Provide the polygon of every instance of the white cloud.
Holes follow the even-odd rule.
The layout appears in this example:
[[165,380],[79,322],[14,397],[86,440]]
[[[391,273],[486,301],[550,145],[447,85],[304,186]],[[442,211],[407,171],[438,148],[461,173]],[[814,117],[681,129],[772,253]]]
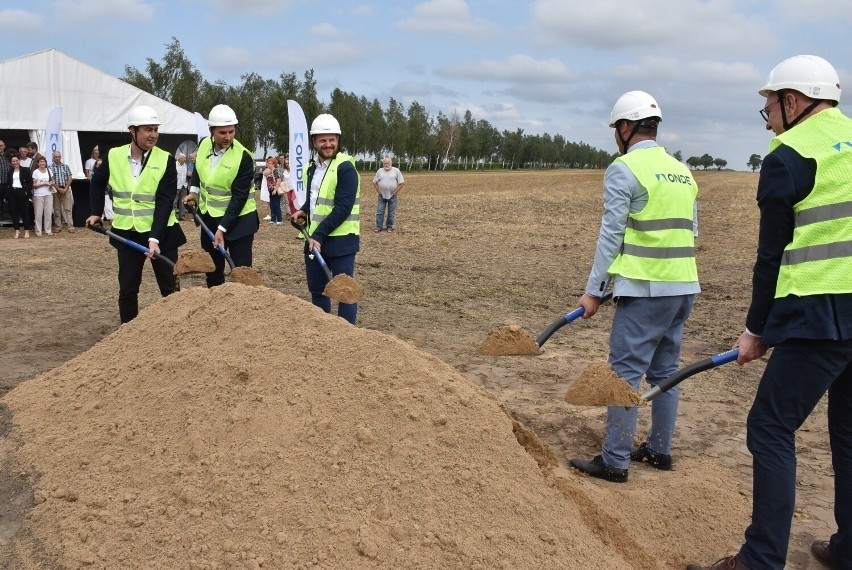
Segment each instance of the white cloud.
[[287,0],[251,0],[243,1],[223,0],[194,0],[200,15],[206,12],[211,12],[215,9],[228,13],[254,17],[258,16],[265,17],[276,16],[285,12],[291,8],[294,2]]
[[438,75],[446,77],[471,79],[488,81],[493,80],[514,82],[519,81],[547,82],[560,81],[566,81],[572,78],[572,74],[564,64],[558,59],[537,60],[527,55],[513,55],[503,62],[488,60],[463,64],[448,65],[435,69]]
[[60,21],[84,22],[90,26],[95,22],[112,21],[116,20],[126,22],[149,22],[155,19],[155,6],[142,0],[111,0],[107,2],[100,0],[58,0],[55,5]]
[[339,30],[333,25],[329,23],[323,23],[309,27],[308,33],[313,36],[324,38],[338,38],[341,34]]
[[496,31],[497,27],[492,23],[482,19],[475,19],[471,17],[469,6],[465,0],[429,0],[413,7],[411,17],[403,19],[397,22],[397,28],[402,31],[416,33],[433,33],[455,35],[464,35],[468,37],[486,37]]
[[34,13],[19,9],[4,9],[0,11],[0,28],[6,39],[19,36],[23,38],[31,32],[43,31],[43,19],[40,14]]

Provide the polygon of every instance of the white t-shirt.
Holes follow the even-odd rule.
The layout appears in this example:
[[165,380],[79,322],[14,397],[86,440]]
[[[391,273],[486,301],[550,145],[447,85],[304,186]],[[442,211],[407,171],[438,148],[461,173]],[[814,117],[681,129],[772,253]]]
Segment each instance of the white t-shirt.
[[38,169],[32,170],[33,188],[33,196],[38,197],[51,195],[51,186],[39,186],[39,184],[49,182],[50,178],[50,174],[48,170],[43,173]]
[[403,176],[400,170],[396,167],[392,167],[387,170],[384,167],[379,169],[374,178],[373,181],[377,185],[382,198],[389,199],[393,196],[393,193],[400,184],[404,182]]
[[89,158],[85,163],[84,168],[87,173],[89,178],[92,176],[95,163],[95,159],[93,158]]

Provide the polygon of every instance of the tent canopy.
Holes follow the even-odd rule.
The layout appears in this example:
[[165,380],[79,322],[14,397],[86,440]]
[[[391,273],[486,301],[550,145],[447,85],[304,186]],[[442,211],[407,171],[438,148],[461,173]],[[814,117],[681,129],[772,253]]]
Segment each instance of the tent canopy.
[[79,133],[87,133],[87,142],[102,134],[112,141],[124,134],[120,140],[128,143],[126,119],[131,109],[139,105],[148,105],[156,110],[161,121],[159,146],[173,153],[184,139],[197,141],[197,122],[194,114],[54,49],[48,49],[27,55],[0,61],[0,131],[28,131],[31,140],[36,141],[41,152],[46,155],[43,142],[48,116],[55,107],[62,107],[63,159],[75,174],[82,172],[83,162],[90,156],[91,146],[84,147],[82,157]]

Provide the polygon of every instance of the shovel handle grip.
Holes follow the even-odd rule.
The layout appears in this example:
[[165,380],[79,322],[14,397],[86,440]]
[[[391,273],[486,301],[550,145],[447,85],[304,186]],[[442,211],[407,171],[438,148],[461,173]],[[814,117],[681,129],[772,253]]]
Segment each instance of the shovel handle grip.
[[[536,344],[540,347],[558,330],[564,326],[572,322],[583,315],[586,310],[582,307],[578,307],[572,311],[563,315],[558,319],[551,323],[536,339]],[[602,304],[608,302],[612,297],[612,293],[610,292],[601,297],[600,302]]]
[[170,259],[158,253],[154,253],[148,248],[138,243],[118,235],[102,226],[102,225],[97,224],[86,226],[90,229],[98,233],[100,233],[118,241],[144,254],[153,254],[154,259],[162,261],[174,269],[175,263]]
[[679,370],[664,380],[642,395],[642,399],[649,402],[680,383],[684,380],[698,373],[736,360],[740,354],[737,348],[717,354],[695,362]]
[[[198,213],[194,206],[186,204],[186,208],[194,217],[204,232],[211,241],[211,242],[215,242],[215,236]],[[233,270],[235,266],[231,257],[222,244],[217,244],[216,248],[226,260],[231,270]]]
[[[333,274],[317,248],[312,248],[310,252],[312,256],[316,259],[322,268],[329,282],[333,279]],[[290,221],[292,226],[301,232],[307,243],[310,238],[304,225],[298,223],[291,216]]]

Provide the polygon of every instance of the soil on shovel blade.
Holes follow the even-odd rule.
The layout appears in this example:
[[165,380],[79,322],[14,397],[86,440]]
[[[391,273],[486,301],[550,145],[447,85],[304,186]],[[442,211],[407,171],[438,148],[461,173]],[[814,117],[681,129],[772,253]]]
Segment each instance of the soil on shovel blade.
[[640,394],[631,388],[629,384],[615,374],[607,363],[591,363],[571,385],[565,395],[565,401],[570,404],[588,406],[613,406],[634,407],[644,404]]
[[324,289],[323,294],[330,298],[343,303],[355,303],[362,299],[364,295],[364,289],[357,280],[345,274],[338,274],[331,279]]
[[183,275],[193,273],[207,273],[215,271],[215,266],[209,254],[202,250],[189,250],[180,252],[179,257],[174,269],[174,275]]
[[231,281],[251,286],[264,286],[266,285],[262,277],[252,268],[244,266],[236,267],[231,271],[229,276]]
[[524,355],[537,355],[541,353],[540,349],[531,333],[517,325],[505,325],[491,330],[481,344],[479,348],[479,353],[484,355],[497,356]]

